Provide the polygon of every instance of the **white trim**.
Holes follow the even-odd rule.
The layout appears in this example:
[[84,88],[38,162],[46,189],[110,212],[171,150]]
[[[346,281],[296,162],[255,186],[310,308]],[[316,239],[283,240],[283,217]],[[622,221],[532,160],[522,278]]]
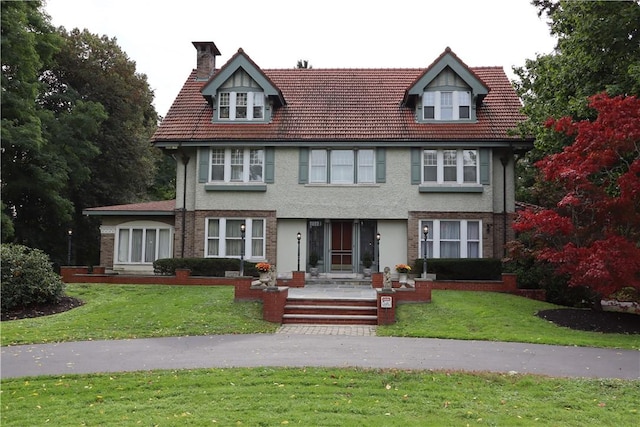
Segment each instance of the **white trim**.
[[[480,173],[479,168],[479,149],[423,149],[421,156],[421,182],[424,184],[458,184],[462,185],[479,184]],[[445,181],[444,172],[445,167],[444,162],[444,151],[456,151],[456,181]],[[464,179],[464,152],[475,152],[476,157],[475,164],[476,169],[475,176],[476,177],[475,181],[466,182]],[[436,151],[436,160],[437,176],[436,181],[427,181],[425,175],[425,152],[433,152]]]
[[[205,217],[204,248],[204,258],[235,258],[240,259],[240,255],[228,255],[226,246],[227,240],[232,238],[227,238],[226,233],[226,223],[228,220],[233,221],[242,221],[245,225],[244,260],[261,261],[266,259],[266,218],[223,217]],[[252,251],[253,235],[253,221],[262,221],[262,256],[254,256]],[[211,220],[218,220],[219,230],[219,234],[215,237],[218,241],[218,255],[209,255],[208,251],[209,247],[209,225]]]
[[[482,220],[478,219],[424,219],[419,221],[419,246],[418,251],[419,257],[423,257],[424,239],[423,228],[425,222],[429,222],[429,232],[427,240],[429,248],[428,251],[428,258],[441,258],[441,243],[444,241],[457,241],[460,245],[460,258],[469,258],[468,243],[478,243],[478,259],[483,257],[482,243],[483,239],[483,233]],[[460,225],[460,240],[450,240],[441,239],[441,222],[458,222]],[[468,239],[468,224],[472,222],[478,223],[479,238],[477,241]]]

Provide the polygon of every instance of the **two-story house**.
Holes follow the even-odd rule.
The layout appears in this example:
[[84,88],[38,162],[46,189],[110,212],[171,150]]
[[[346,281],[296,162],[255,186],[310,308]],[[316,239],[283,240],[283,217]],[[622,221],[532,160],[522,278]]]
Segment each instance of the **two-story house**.
[[[262,69],[241,49],[223,65],[216,69],[217,48],[213,42],[193,42],[197,52],[197,68],[192,71],[151,141],[177,160],[177,195],[173,211],[162,205],[133,205],[87,209],[86,214],[103,216],[101,263],[112,269],[150,269],[150,262],[159,257],[234,257],[275,263],[279,272],[309,269],[310,255],[317,257],[320,273],[360,274],[365,256],[376,259],[380,268],[413,261],[427,251],[428,258],[479,258],[502,257],[504,242],[513,236],[510,227],[514,210],[514,155],[532,147],[532,142],[511,132],[522,119],[520,102],[502,67],[469,67],[448,48],[428,66],[418,69],[389,68],[371,69]],[[424,245],[424,226],[429,229]]]

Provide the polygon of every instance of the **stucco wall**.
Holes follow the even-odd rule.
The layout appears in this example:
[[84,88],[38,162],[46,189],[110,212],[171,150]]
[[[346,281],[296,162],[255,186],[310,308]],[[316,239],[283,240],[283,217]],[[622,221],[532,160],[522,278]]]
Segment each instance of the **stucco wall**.
[[[455,212],[493,212],[494,206],[502,199],[497,197],[491,186],[485,185],[482,193],[419,193],[418,186],[410,184],[410,149],[386,149],[386,182],[381,184],[361,185],[303,185],[298,183],[299,149],[286,147],[275,150],[275,184],[267,184],[267,192],[215,191],[206,191],[204,183],[195,183],[195,193],[191,193],[192,184],[195,180],[196,161],[192,158],[189,165],[190,171],[187,186],[187,208],[191,208],[191,197],[197,197],[196,210],[231,209],[245,210],[256,209],[276,210],[278,218],[344,218],[408,219],[408,211]],[[496,183],[496,174],[501,174],[501,167],[498,157],[493,155],[492,182]],[[178,201],[176,205],[181,206],[181,168],[179,164],[178,177]]]

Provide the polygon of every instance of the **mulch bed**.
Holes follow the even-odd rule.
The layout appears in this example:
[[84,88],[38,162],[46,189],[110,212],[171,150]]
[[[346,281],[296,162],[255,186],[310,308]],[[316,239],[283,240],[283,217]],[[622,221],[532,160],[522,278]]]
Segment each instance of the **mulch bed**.
[[537,316],[552,322],[557,325],[578,330],[606,333],[640,334],[640,315],[630,313],[606,311],[596,311],[589,309],[583,309],[563,308],[559,309],[542,310],[538,312]]
[[28,318],[32,318],[50,315],[70,310],[83,304],[81,300],[71,297],[65,296],[56,304],[39,304],[26,307],[12,309],[1,313],[1,321],[14,320]]

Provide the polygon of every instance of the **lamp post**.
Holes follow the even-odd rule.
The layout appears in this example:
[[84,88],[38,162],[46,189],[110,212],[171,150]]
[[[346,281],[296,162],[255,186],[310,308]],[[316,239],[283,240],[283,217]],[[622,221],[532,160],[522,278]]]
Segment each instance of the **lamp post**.
[[72,229],[68,229],[67,233],[68,237],[68,244],[67,261],[67,265],[71,265],[72,244],[72,237],[73,233]]
[[380,240],[381,236],[380,233],[377,233],[376,236],[376,252],[377,252],[375,257],[376,259],[376,271],[379,272],[380,272],[380,259],[379,261],[380,253]]
[[299,231],[297,234],[297,271],[300,271],[300,248],[301,238],[301,234]]
[[427,250],[428,246],[427,242],[427,238],[429,230],[429,227],[425,225],[423,228],[424,239],[423,260],[423,278],[427,279],[426,278],[427,272]]
[[244,276],[244,264],[245,244],[245,236],[246,226],[243,222],[240,226],[241,235],[242,243],[241,248],[240,269],[240,276]]

